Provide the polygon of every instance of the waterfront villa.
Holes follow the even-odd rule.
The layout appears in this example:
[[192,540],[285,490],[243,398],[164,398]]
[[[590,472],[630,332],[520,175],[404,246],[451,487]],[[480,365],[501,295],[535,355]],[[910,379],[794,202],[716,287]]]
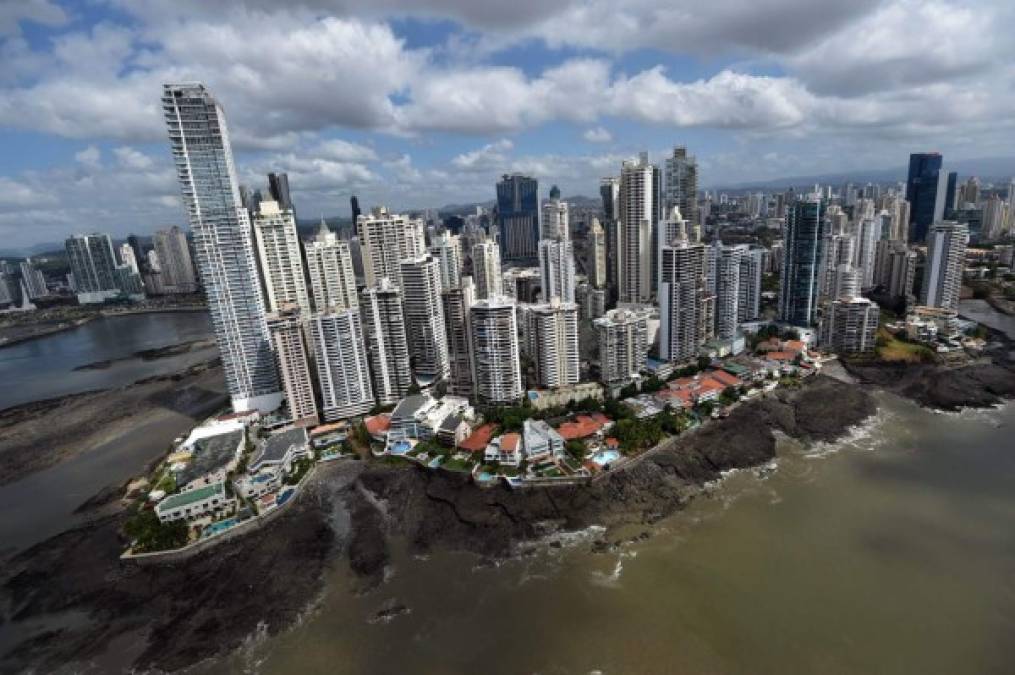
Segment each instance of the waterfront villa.
[[237,504],[236,498],[226,495],[225,485],[222,481],[213,484],[173,495],[165,498],[155,506],[155,512],[161,522],[165,523],[183,519],[189,521],[204,516],[213,516],[233,510]]
[[299,459],[310,457],[312,453],[309,447],[307,432],[305,428],[295,428],[271,436],[264,442],[256,458],[251,461],[249,469],[252,474],[258,472],[266,467],[279,467],[287,473],[292,471],[292,463]]

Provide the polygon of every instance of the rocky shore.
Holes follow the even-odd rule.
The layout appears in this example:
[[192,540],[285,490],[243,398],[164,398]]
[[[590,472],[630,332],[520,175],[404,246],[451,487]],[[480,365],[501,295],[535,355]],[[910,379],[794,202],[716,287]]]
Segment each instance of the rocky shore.
[[[49,670],[70,662],[108,665],[111,652],[117,654],[117,668],[174,670],[233,650],[259,629],[273,633],[287,628],[315,601],[323,587],[323,574],[334,565],[347,565],[369,585],[381,582],[393,540],[405,540],[416,553],[448,548],[493,558],[511,555],[518,545],[554,532],[598,525],[650,524],[676,512],[725,470],[762,465],[776,456],[776,431],[806,441],[831,441],[875,412],[875,403],[862,388],[818,376],[798,389],[785,389],[738,406],[730,416],[666,442],[626,469],[616,470],[587,486],[538,489],[478,488],[463,474],[353,461],[322,466],[288,513],[258,531],[174,564],[144,567],[119,562],[121,513],[103,517],[22,552],[0,566],[0,630],[16,636],[0,659],[0,671]],[[84,618],[69,624],[59,618],[70,615]]]
[[982,358],[968,365],[956,366],[938,363],[924,363],[916,364],[844,359],[842,363],[846,370],[861,383],[877,386],[933,409],[953,411],[966,407],[989,407],[1015,397],[1015,342],[999,331],[989,329],[989,342]]

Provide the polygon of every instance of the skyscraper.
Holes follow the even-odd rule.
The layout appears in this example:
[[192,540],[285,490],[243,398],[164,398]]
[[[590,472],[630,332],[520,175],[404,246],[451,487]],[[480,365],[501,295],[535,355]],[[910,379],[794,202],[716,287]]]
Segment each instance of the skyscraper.
[[877,242],[882,239],[882,221],[878,218],[867,217],[860,220],[857,225],[855,234],[856,238],[854,264],[860,275],[861,289],[868,289],[874,286],[874,272]]
[[539,258],[542,294],[545,302],[549,302],[556,298],[565,303],[573,303],[575,299],[575,277],[573,247],[571,240],[561,239],[544,239],[539,242]]
[[496,187],[497,199],[497,223],[502,261],[533,260],[537,254],[537,243],[539,236],[539,217],[538,184],[536,179],[518,174],[504,175]]
[[136,261],[139,267],[139,273],[144,272],[145,271],[146,255],[139,238],[135,235],[132,234],[127,236],[127,243],[132,249]]
[[177,225],[170,228],[156,231],[153,237],[154,249],[159,261],[159,268],[165,292],[170,293],[194,293],[197,289],[197,279],[186,235]]
[[600,194],[602,199],[604,228],[606,237],[606,247],[607,283],[612,285],[615,289],[619,287],[619,234],[620,208],[619,191],[620,183],[619,178],[609,177],[601,179]]
[[953,221],[942,221],[933,225],[927,235],[927,260],[925,265],[920,298],[920,305],[958,310],[966,250],[969,238],[968,228],[966,224]]
[[514,302],[509,298],[501,296],[478,300],[470,309],[470,329],[474,386],[477,400],[482,403],[495,405],[515,403],[520,400],[524,392],[520,363],[517,322]]
[[819,323],[818,336],[822,349],[836,353],[853,354],[872,351],[876,344],[876,335],[879,318],[879,306],[865,297],[845,297],[835,300],[826,308]]
[[713,336],[715,297],[708,292],[706,272],[706,246],[699,243],[692,243],[682,234],[660,246],[660,280],[658,294],[660,313],[659,342],[659,357],[666,361],[685,361],[696,357],[700,346]]
[[577,384],[580,376],[580,366],[578,336],[578,309],[575,303],[563,303],[555,298],[551,302],[533,306],[528,313],[530,344],[530,355],[535,365],[537,378],[540,387],[555,388]]
[[28,299],[35,300],[49,295],[44,274],[32,263],[31,259],[27,259],[19,265],[23,283],[23,287],[27,293]]
[[943,218],[945,193],[947,189],[947,175],[942,173],[942,156],[938,153],[915,153],[910,155],[910,160],[906,192],[906,199],[910,204],[910,221],[909,242],[923,242],[932,223]]
[[[288,305],[278,312],[268,315],[267,320],[278,365],[280,377],[293,424],[300,427],[315,426],[319,424],[319,420],[308,358],[307,348],[304,340],[303,321],[299,307],[295,305]],[[321,364],[326,369],[329,364]]]
[[277,312],[284,306],[296,304],[306,317],[311,311],[309,296],[307,289],[300,244],[293,213],[287,210],[281,210],[278,203],[273,201],[262,201],[258,212],[254,218],[254,231],[259,261],[267,296],[267,305],[270,311]]
[[404,322],[401,290],[387,278],[382,278],[377,286],[365,289],[361,295],[361,311],[369,361],[377,403],[381,405],[389,405],[395,403],[405,395],[412,383],[409,352]]
[[362,213],[359,204],[357,196],[353,195],[350,198],[351,218],[354,231],[358,231],[358,223],[359,217]]
[[390,214],[385,207],[374,208],[371,214],[360,217],[358,223],[358,233],[362,251],[365,278],[367,286],[376,286],[382,277],[386,277],[401,286],[400,262],[423,255],[426,251],[423,222],[403,215]]
[[222,108],[202,84],[166,84],[164,88],[162,101],[172,152],[196,250],[197,264],[205,290],[213,326],[222,358],[227,387],[235,410],[275,410],[282,399],[274,355],[271,349],[250,229],[249,214],[240,201],[229,138]]
[[463,260],[461,239],[460,235],[454,235],[445,230],[437,234],[430,249],[432,256],[438,261],[440,272],[442,287],[445,290],[456,287],[460,284]]
[[95,233],[86,235],[74,235],[66,240],[65,246],[71,271],[75,278],[78,300],[80,304],[100,303],[119,294],[119,287],[117,283],[116,270],[117,265],[110,237],[106,234]]
[[363,336],[360,313],[355,309],[344,309],[314,314],[309,321],[321,398],[321,410],[326,421],[334,421],[364,414],[373,407],[374,401],[368,365],[368,358]]
[[127,241],[119,246],[120,261],[125,265],[126,265],[132,269],[135,274],[140,274],[141,269],[138,261],[135,255],[134,250]]
[[628,160],[623,163],[619,191],[620,215],[620,230],[618,239],[620,283],[619,300],[625,303],[648,303],[654,291],[652,287],[653,277],[652,273],[655,251],[653,247],[653,227],[656,221],[656,170],[648,161],[647,153],[642,153],[638,160]]
[[569,204],[559,199],[559,190],[555,191],[558,196],[554,197],[554,193],[551,189],[551,198],[544,204],[542,210],[542,221],[540,239],[569,239]]
[[814,322],[817,303],[818,277],[820,265],[823,222],[822,213],[822,203],[819,197],[813,196],[795,202],[788,213],[784,234],[784,260],[781,274],[780,295],[780,318],[788,323],[799,326],[809,326]]
[[487,240],[475,244],[472,251],[473,275],[476,287],[476,299],[484,299],[501,295],[502,291],[503,281],[501,269],[499,248],[494,242]]
[[349,242],[339,239],[335,233],[331,232],[323,220],[313,241],[304,242],[304,248],[314,309],[319,312],[329,309],[354,308],[358,306],[357,288]]
[[469,311],[475,300],[475,287],[471,276],[463,276],[459,285],[443,291],[441,297],[448,348],[450,370],[449,383],[449,391],[455,395],[472,396],[473,392],[471,350],[469,335]]
[[620,308],[611,310],[593,322],[597,333],[601,381],[612,390],[619,389],[637,378],[645,367],[648,348],[648,330],[646,313],[629,309]]
[[743,257],[747,254],[748,246],[744,244],[731,246],[724,246],[717,240],[718,245],[716,249],[716,275],[715,328],[716,337],[723,339],[732,339],[736,334],[739,320],[740,274]]
[[740,265],[739,282],[738,315],[738,324],[757,319],[761,314],[761,286],[766,250],[759,248],[751,248],[743,254]]
[[681,213],[690,225],[689,237],[695,241],[700,240],[700,229],[701,225],[697,203],[698,177],[698,169],[695,157],[687,154],[687,149],[683,146],[675,146],[671,156],[665,160],[665,173],[664,202],[665,212],[670,212],[674,207],[678,207]]
[[450,374],[443,311],[440,296],[442,290],[439,265],[429,254],[401,261],[401,275],[404,294],[403,309],[407,335],[412,336],[409,345],[415,375],[422,385],[448,378]]
[[283,211],[294,211],[291,199],[287,173],[269,173],[267,177],[268,181],[269,192],[272,200],[278,204],[278,208]]
[[607,282],[607,260],[606,233],[598,218],[593,217],[587,238],[587,251],[588,259],[586,263],[589,281],[593,288],[604,288]]

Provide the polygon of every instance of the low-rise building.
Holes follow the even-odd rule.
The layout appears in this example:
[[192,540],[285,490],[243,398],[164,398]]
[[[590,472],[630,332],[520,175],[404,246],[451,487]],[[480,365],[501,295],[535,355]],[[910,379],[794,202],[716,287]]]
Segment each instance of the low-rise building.
[[491,440],[487,446],[484,455],[485,462],[491,462],[495,461],[501,464],[512,466],[518,466],[522,459],[522,447],[520,434],[516,433],[506,433]]
[[550,390],[544,389],[528,391],[528,396],[531,407],[536,410],[542,410],[548,408],[563,406],[581,401],[589,398],[602,401],[604,397],[604,388],[601,384],[594,382],[586,382]]
[[237,503],[235,498],[227,495],[224,482],[218,482],[213,484],[166,497],[155,506],[155,512],[161,522],[165,523],[180,520],[190,521],[203,516],[213,516],[223,514],[234,509]]
[[[176,454],[175,459],[182,460],[170,464],[177,486],[182,492],[224,481],[228,473],[235,469],[242,455],[245,442],[245,432],[241,429],[197,438],[182,452]],[[182,459],[188,452],[190,457]]]
[[292,469],[292,465],[296,460],[311,457],[311,451],[309,447],[307,433],[305,428],[294,428],[274,435],[265,440],[255,458],[250,464],[249,469],[251,473],[256,473],[267,467],[278,467],[288,474]]
[[282,486],[283,474],[279,467],[267,466],[254,474],[246,474],[234,481],[234,487],[238,495],[245,499],[257,499],[267,494],[276,492]]
[[440,399],[435,399],[426,393],[404,397],[391,414],[387,440],[407,438],[422,440],[434,438],[441,426],[448,417],[456,415],[464,419],[473,419],[474,411],[467,399],[453,396],[446,396]]
[[564,440],[559,433],[542,420],[536,420],[528,419],[523,422],[523,449],[526,460],[533,461],[544,459],[563,457],[564,449]]

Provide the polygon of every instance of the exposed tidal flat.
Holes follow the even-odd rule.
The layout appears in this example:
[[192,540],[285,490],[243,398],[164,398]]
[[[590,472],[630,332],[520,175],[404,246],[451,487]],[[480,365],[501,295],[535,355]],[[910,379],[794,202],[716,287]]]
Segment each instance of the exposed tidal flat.
[[256,532],[174,565],[144,568],[119,564],[121,512],[96,512],[89,522],[11,556],[0,579],[0,670],[115,672],[133,667],[197,672],[684,673],[885,672],[1010,673],[1014,662],[1006,641],[1015,622],[1015,534],[1015,464],[1008,439],[1015,415],[1011,404],[943,414],[877,388],[817,377],[799,389],[780,389],[656,450],[640,461],[587,487],[526,490],[478,489],[458,474],[353,461],[322,466],[290,512]]

